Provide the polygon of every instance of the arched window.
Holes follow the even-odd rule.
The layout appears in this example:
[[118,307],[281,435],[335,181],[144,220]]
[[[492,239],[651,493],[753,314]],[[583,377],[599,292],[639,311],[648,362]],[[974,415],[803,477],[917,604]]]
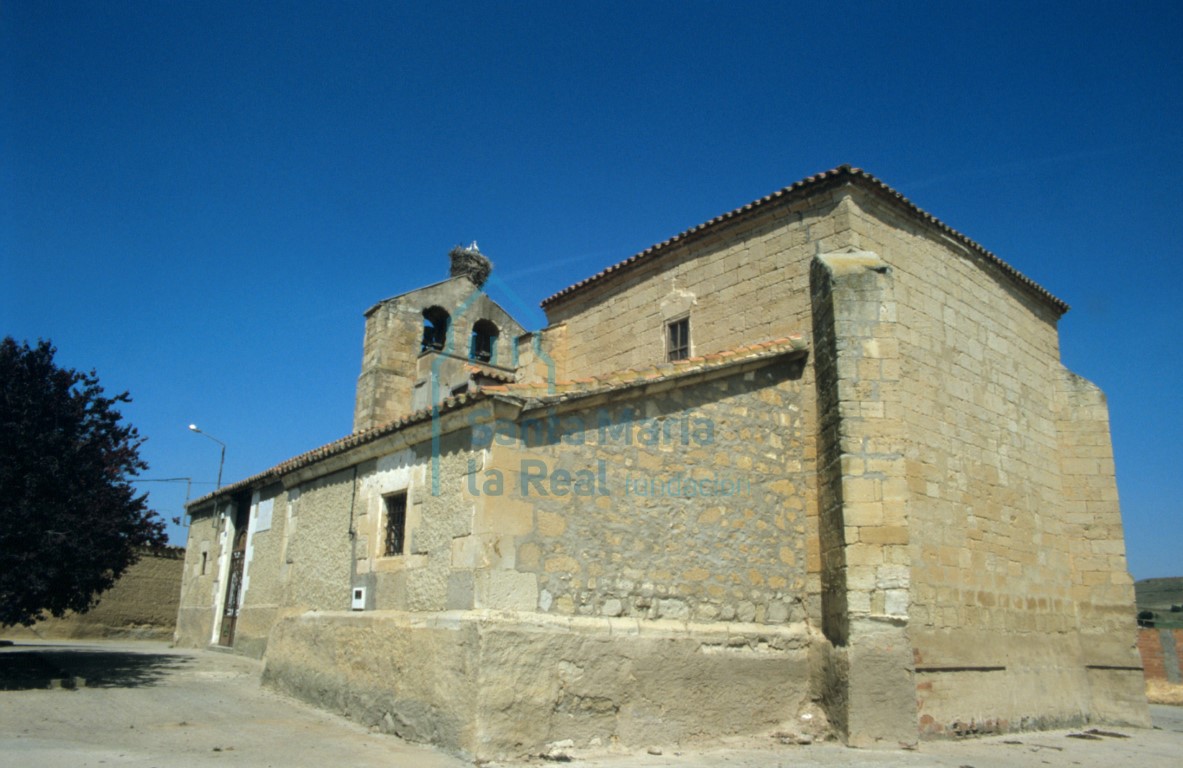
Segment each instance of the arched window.
[[497,326],[489,320],[480,319],[473,326],[470,345],[469,358],[473,360],[489,363],[494,363],[496,354],[496,343],[499,333]]
[[423,310],[424,326],[421,347],[421,352],[426,352],[432,350],[442,350],[446,345],[450,316],[446,310],[438,306],[433,306]]

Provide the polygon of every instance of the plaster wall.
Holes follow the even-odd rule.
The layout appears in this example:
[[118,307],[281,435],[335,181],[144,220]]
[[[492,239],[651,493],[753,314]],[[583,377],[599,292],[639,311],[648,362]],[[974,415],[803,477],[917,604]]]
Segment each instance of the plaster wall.
[[239,653],[261,658],[265,651],[267,638],[282,606],[286,565],[283,550],[287,521],[286,510],[287,494],[279,483],[253,493],[249,511],[243,582],[233,644]]
[[808,700],[812,639],[803,626],[727,625],[594,617],[523,616],[484,611],[423,614],[393,612],[316,614],[285,619],[277,625],[268,652],[263,680],[285,692],[348,715],[357,722],[412,740],[433,742],[481,761],[533,753],[549,742],[570,739],[580,746],[623,744],[665,745],[771,730],[805,712],[815,713]]
[[[438,438],[439,453],[433,458],[432,439],[382,456],[361,471],[357,506],[358,556],[356,584],[367,586],[371,609],[429,612],[471,606],[472,580],[471,568],[457,568],[453,561],[454,542],[472,532],[473,504],[465,495],[466,479],[474,455],[467,430],[443,432],[442,426]],[[386,518],[385,497],[397,492],[408,493],[404,554],[389,556],[385,554]]]
[[217,514],[212,505],[192,511],[183,568],[174,642],[185,647],[204,647],[212,641],[218,609],[218,598],[222,585],[219,566],[226,555],[226,519]]
[[353,503],[355,476],[351,468],[301,484],[287,523],[293,527],[288,537],[285,578],[282,601],[288,612],[348,610],[350,600],[350,556],[349,514]]

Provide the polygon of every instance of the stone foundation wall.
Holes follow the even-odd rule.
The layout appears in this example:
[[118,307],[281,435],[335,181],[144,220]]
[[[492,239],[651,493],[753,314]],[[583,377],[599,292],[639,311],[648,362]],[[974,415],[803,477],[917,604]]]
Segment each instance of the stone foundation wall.
[[627,619],[526,616],[474,611],[422,615],[391,612],[364,614],[321,613],[285,619],[277,625],[269,646],[263,681],[272,687],[409,740],[435,743],[479,761],[539,753],[550,742],[571,739],[579,747],[673,745],[734,735],[764,733],[798,721],[799,713],[817,711],[810,703],[811,671],[817,667],[817,637],[803,625],[707,625]]

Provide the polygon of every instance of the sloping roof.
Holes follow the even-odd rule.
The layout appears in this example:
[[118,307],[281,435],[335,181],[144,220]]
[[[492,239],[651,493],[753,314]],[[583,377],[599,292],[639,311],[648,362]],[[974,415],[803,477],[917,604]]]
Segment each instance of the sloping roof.
[[740,364],[774,357],[792,352],[804,352],[808,346],[803,334],[797,333],[782,338],[749,344],[713,353],[681,360],[616,371],[599,376],[555,382],[516,383],[482,387],[480,391],[487,394],[496,394],[545,402],[551,402],[602,394],[641,385],[648,385],[704,373]]
[[480,287],[475,285],[469,277],[464,275],[452,276],[436,282],[394,295],[379,301],[366,310],[363,315],[368,316],[381,306],[388,303],[416,294],[430,291],[441,286],[463,279],[473,284],[474,290],[480,290]]
[[704,373],[795,352],[804,353],[808,344],[801,333],[782,338],[745,345],[727,350],[674,362],[618,371],[597,377],[550,383],[526,384],[509,383],[481,387],[443,401],[437,413],[430,407],[376,427],[349,435],[289,459],[261,472],[190,501],[186,508],[194,509],[215,499],[259,487],[278,480],[287,474],[430,420],[436,415],[450,412],[496,396],[522,401],[551,402],[602,394],[641,385],[649,385]]
[[[456,275],[443,280],[389,297],[374,304],[364,312],[363,316],[368,317],[384,305],[409,299],[420,294],[433,294],[445,289],[445,286],[462,281],[470,285],[469,297],[479,295],[516,327],[512,332],[516,335],[525,332],[525,328],[503,307],[494,300],[482,287],[475,284],[469,275]],[[455,310],[451,306],[448,311]]]
[[[419,423],[430,421],[435,412],[433,408],[425,408],[390,422],[365,430],[356,432],[284,461],[268,469],[188,502],[186,506],[191,509],[204,504],[219,496],[224,496],[257,487],[270,481],[274,481],[286,474],[310,465],[323,459],[343,453],[351,449],[374,441]],[[445,399],[440,405],[438,413],[446,413],[488,397],[479,389]]]
[[470,361],[464,365],[464,370],[471,375],[489,378],[506,383],[513,382],[515,378],[513,373],[508,370],[494,367],[492,365],[474,361]]
[[846,183],[856,184],[902,209],[910,216],[936,228],[998,268],[1016,283],[1047,303],[1061,315],[1069,309],[1068,305],[1041,286],[974,241],[918,207],[900,193],[866,171],[846,164],[836,168],[808,177],[789,186],[677,234],[544,299],[540,304],[544,310],[559,301],[630,269],[643,262],[649,262],[659,257],[671,247],[703,236],[721,225],[753,215],[771,205],[805,198],[822,190]]

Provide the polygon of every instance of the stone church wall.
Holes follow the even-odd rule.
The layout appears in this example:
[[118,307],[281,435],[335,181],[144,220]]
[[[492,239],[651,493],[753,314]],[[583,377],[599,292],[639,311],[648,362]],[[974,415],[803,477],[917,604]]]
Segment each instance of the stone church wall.
[[[487,478],[505,477],[509,503],[532,508],[532,525],[513,540],[514,569],[537,577],[537,610],[547,613],[678,620],[783,623],[806,620],[806,492],[804,462],[808,440],[802,421],[803,352],[747,371],[737,371],[720,378],[653,391],[640,387],[583,407],[528,411],[510,425],[518,434],[496,436]],[[498,499],[485,499],[496,515]]]
[[[921,730],[933,734],[990,731],[1083,720],[1100,715],[1141,723],[1146,713],[1135,703],[1102,713],[1094,706],[1092,687],[1096,676],[1117,677],[1119,691],[1136,679],[1132,629],[1095,624],[1097,604],[1130,605],[1132,593],[1120,538],[1112,457],[1089,454],[1110,445],[1105,414],[1080,419],[1092,404],[1064,400],[1055,313],[977,256],[935,237],[869,200],[855,198],[852,214],[860,247],[877,253],[893,271],[896,288],[906,449],[911,573],[910,637],[914,647]],[[1073,505],[1080,496],[1073,491],[1085,453],[1093,504],[1105,502],[1105,554],[1103,590],[1082,589],[1084,558],[1093,554]],[[1094,682],[1111,690],[1116,683],[1108,679]],[[1101,650],[1094,641],[1102,635],[1109,643]]]
[[[803,196],[788,196],[674,239],[640,262],[547,303],[548,328],[516,339],[519,382],[451,399],[435,418],[367,434],[257,482],[246,591],[236,648],[265,656],[269,683],[381,729],[492,760],[570,737],[581,745],[667,743],[776,729],[808,710],[853,746],[893,745],[933,737],[1095,721],[1146,723],[1106,408],[1096,387],[1066,371],[1059,360],[1056,302],[870,182],[832,183],[830,177]],[[194,643],[211,635],[210,574],[197,574],[197,555],[224,562],[225,530],[195,514],[179,633]],[[358,425],[369,426],[399,399],[362,375]],[[691,351],[681,375],[667,362],[666,323],[689,316]],[[386,553],[389,497],[406,492],[406,541],[402,553]],[[387,302],[370,313],[364,364],[386,376],[379,349]],[[800,333],[808,343],[746,358],[728,357],[739,347]],[[400,332],[415,351],[422,315],[410,313]],[[361,588],[364,606],[350,611],[350,591]],[[269,500],[269,527],[256,521]]]

